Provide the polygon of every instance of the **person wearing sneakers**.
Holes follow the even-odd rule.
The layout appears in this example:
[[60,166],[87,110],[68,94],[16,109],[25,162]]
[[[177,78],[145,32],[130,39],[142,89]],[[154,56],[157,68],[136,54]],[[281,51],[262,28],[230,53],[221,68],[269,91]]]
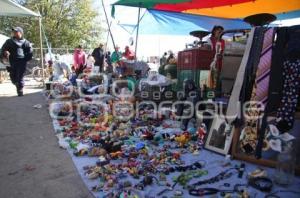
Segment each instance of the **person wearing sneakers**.
[[23,37],[23,29],[20,27],[14,27],[16,28],[12,28],[12,38],[8,39],[3,45],[1,50],[0,59],[2,60],[6,59],[10,62],[10,67],[8,67],[8,71],[10,74],[10,78],[12,82],[16,87],[18,96],[23,96],[23,92],[24,82],[23,78],[25,73],[26,69],[27,62],[31,60],[33,55],[33,50],[30,42]]

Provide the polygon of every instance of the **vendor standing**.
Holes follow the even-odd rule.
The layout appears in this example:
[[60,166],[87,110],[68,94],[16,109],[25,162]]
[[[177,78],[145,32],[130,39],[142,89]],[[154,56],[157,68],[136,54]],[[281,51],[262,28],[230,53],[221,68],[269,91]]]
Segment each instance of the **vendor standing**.
[[103,66],[105,54],[104,52],[103,45],[104,44],[100,43],[99,47],[94,49],[92,53],[93,58],[94,56],[95,61],[94,65],[97,66],[99,66],[99,69],[101,73],[103,70]]
[[225,41],[221,38],[224,30],[225,29],[221,26],[214,26],[212,30],[211,36],[208,40],[208,44],[210,44],[212,49],[215,53],[215,57],[211,65],[211,73],[210,88],[217,89],[215,90],[221,92],[221,81],[220,76],[222,68],[222,60],[225,47]]
[[31,60],[33,55],[33,52],[32,47],[30,42],[23,37],[23,29],[20,27],[16,27],[12,29],[12,38],[8,39],[3,45],[2,47],[0,56],[1,60],[6,59],[8,59],[10,66],[8,70],[10,74],[10,78],[12,82],[16,87],[18,96],[23,96],[23,91],[24,83],[23,79],[26,69],[27,62]]

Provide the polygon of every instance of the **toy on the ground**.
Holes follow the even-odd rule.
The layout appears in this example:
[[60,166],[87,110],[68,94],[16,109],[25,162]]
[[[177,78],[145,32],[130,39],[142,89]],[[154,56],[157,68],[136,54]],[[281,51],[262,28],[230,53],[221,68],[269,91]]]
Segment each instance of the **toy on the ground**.
[[184,133],[176,137],[175,136],[175,141],[178,143],[179,147],[185,147],[188,142],[190,141],[191,137],[189,133],[188,132],[184,132]]
[[198,128],[197,132],[198,138],[201,144],[204,144],[204,139],[207,132],[206,129],[207,131],[205,124],[202,123],[200,127]]

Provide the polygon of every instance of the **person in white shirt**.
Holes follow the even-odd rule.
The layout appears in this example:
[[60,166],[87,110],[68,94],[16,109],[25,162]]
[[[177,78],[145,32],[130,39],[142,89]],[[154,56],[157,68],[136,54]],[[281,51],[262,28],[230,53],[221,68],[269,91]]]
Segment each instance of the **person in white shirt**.
[[[88,70],[93,72],[94,70],[95,64],[95,60],[93,56],[92,55],[88,55],[86,63],[86,69],[88,69]],[[99,66],[98,68],[98,73],[99,71]]]

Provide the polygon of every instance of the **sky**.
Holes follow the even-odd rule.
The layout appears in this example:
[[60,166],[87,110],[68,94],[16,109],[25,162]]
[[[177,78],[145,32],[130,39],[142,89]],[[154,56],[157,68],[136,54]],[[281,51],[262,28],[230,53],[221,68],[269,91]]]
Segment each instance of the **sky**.
[[[172,50],[173,52],[177,52],[185,49],[185,45],[188,43],[191,43],[196,40],[196,38],[188,35],[184,36],[155,35],[154,35],[139,35],[138,42],[137,53],[138,57],[147,60],[146,57],[153,56],[162,56],[163,53]],[[135,34],[131,34],[127,32],[119,26],[117,25],[118,23],[125,24],[131,24],[135,25],[137,23],[138,13],[138,9],[129,7],[121,6],[116,6],[116,10],[115,19],[111,18],[111,5],[117,0],[104,0],[105,8],[109,19],[109,23],[112,22],[111,30],[116,44],[123,50],[125,46],[130,44],[130,39],[135,40],[136,36]],[[95,5],[99,11],[101,18],[102,24],[104,24],[104,29],[108,27],[106,22],[101,0],[95,0]],[[298,24],[300,24],[300,18],[296,18],[298,19],[293,19],[281,21],[276,21],[276,24],[283,26],[288,26]],[[110,50],[114,48],[110,39],[109,38],[108,47]],[[103,39],[105,43],[107,40],[107,32]],[[141,10],[141,15],[145,12],[145,8]],[[130,48],[135,51],[135,44]]]
[[[184,49],[186,43],[191,43],[196,39],[188,35],[186,36],[179,36],[157,35],[139,35],[138,42],[138,46],[137,53],[138,57],[147,60],[147,57],[154,56],[162,56],[164,52],[168,52],[170,50],[177,52]],[[136,24],[138,17],[138,8],[133,8],[121,6],[116,6],[116,10],[115,19],[112,19],[110,15],[111,11],[111,5],[117,0],[104,0],[105,5],[107,14],[110,22],[112,21],[112,27],[111,29],[116,45],[120,46],[121,49],[124,49],[126,45],[130,45],[129,39],[135,40],[137,35],[129,33],[116,24],[118,23],[129,24]],[[101,2],[101,0],[96,0],[95,4],[96,4],[100,13],[102,17],[102,21],[106,28],[108,27],[105,18]],[[114,49],[110,38],[107,46],[111,49]],[[129,47],[135,51],[135,44]],[[145,12],[145,8],[141,10],[141,15]],[[106,41],[107,32],[104,39]]]

